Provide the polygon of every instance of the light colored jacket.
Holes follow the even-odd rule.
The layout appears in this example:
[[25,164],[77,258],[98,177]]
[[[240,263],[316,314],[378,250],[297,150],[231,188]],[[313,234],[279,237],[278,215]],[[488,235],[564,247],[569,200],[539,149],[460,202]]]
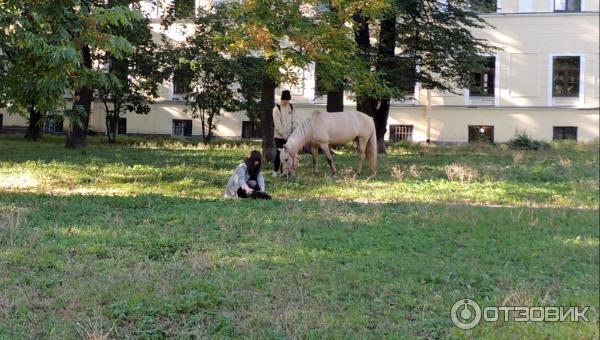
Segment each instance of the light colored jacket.
[[292,106],[293,105],[289,104],[285,107],[280,105],[281,111],[276,105],[273,109],[274,135],[275,138],[283,139],[287,139],[287,138],[299,124],[294,110],[292,110]]
[[[246,190],[249,188],[246,182],[250,179],[250,175],[248,171],[246,163],[241,163],[236,169],[233,175],[229,178],[227,186],[223,197],[232,198],[237,197],[237,192],[239,188]],[[264,178],[260,172],[257,178],[257,183],[260,191],[265,191],[265,183]]]

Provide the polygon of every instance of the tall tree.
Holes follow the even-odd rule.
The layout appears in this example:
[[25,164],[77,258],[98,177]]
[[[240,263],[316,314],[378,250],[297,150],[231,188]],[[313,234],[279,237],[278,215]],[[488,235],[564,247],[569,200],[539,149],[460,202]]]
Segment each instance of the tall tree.
[[64,72],[73,71],[77,66],[78,61],[74,52],[61,44],[61,37],[56,30],[56,24],[45,20],[37,12],[42,12],[51,15],[53,8],[47,4],[41,4],[28,1],[21,2],[13,1],[2,1],[0,5],[0,26],[6,28],[0,31],[0,47],[3,57],[0,61],[4,72],[0,76],[0,91],[8,108],[9,113],[23,115],[28,121],[28,127],[25,137],[32,140],[40,140],[43,121],[46,114],[62,106],[67,82]]
[[[119,58],[133,49],[125,38],[110,33],[107,28],[128,25],[142,15],[122,5],[108,8],[105,2],[99,3],[83,0],[68,0],[57,2],[26,0],[7,0],[0,2],[0,26],[5,27],[0,33],[0,47],[7,58],[2,62],[5,69],[0,87],[11,113],[19,113],[30,117],[31,138],[39,138],[39,128],[44,115],[63,110],[72,123],[68,138],[67,146],[74,147],[84,145],[92,98],[92,86],[106,82],[106,76],[101,72],[92,68],[92,53],[96,50],[108,51]],[[73,109],[66,109],[65,94],[70,91],[75,92]]]
[[[93,58],[108,68],[107,82],[98,88],[98,99],[104,104],[106,115],[105,121],[107,132],[108,143],[115,143],[120,120],[127,112],[134,112],[138,114],[149,114],[151,101],[158,96],[158,85],[170,75],[164,71],[164,52],[153,40],[152,34],[149,24],[149,19],[141,19],[132,21],[131,25],[111,27],[111,32],[116,35],[125,37],[134,47],[133,53],[122,58],[116,58],[113,54],[102,51],[98,51]],[[122,0],[110,2],[112,6],[123,6],[136,5],[138,1]]]
[[132,10],[124,4],[114,4],[120,1],[93,2],[89,1],[72,1],[73,8],[69,6],[68,10],[73,10],[73,14],[70,18],[71,27],[65,29],[72,37],[74,46],[80,46],[82,66],[75,75],[74,85],[76,96],[73,105],[79,109],[71,114],[71,127],[68,132],[66,146],[71,149],[86,146],[91,107],[94,96],[94,88],[110,88],[110,82],[118,82],[119,78],[107,76],[102,70],[93,68],[93,51],[99,50],[111,55],[114,59],[121,60],[126,55],[133,54],[133,47],[124,35],[115,34],[115,27],[131,26],[134,21],[143,19],[139,11]]
[[237,55],[246,55],[253,54],[264,59],[265,72],[261,78],[261,108],[262,147],[264,157],[268,160],[273,160],[275,154],[272,112],[275,101],[275,91],[277,86],[282,83],[298,84],[299,79],[297,68],[305,68],[310,61],[306,50],[311,48],[309,38],[314,28],[314,24],[308,16],[303,14],[303,1],[294,1],[278,0],[266,2],[259,0],[249,0],[237,5],[236,15],[237,29],[234,35],[235,39],[230,45],[230,52]]
[[236,74],[240,73],[237,67],[236,59],[229,58],[224,53],[229,42],[230,20],[230,8],[228,4],[224,3],[207,8],[199,8],[194,23],[194,33],[186,41],[183,47],[180,62],[191,70],[191,93],[185,96],[186,103],[191,112],[193,117],[199,117],[201,121],[203,140],[205,144],[210,142],[216,127],[214,119],[223,110],[234,110],[237,106],[237,93],[233,86],[236,80]]
[[240,71],[237,76],[239,83],[238,94],[239,100],[237,109],[246,113],[250,121],[260,126],[261,122],[261,118],[263,110],[261,106],[262,90],[262,78],[266,73],[265,59],[251,56],[239,56],[236,62]]
[[[406,89],[407,81],[421,83],[421,88],[455,92],[467,85],[470,72],[482,66],[480,54],[491,51],[490,46],[484,41],[473,36],[469,29],[485,27],[485,22],[478,16],[478,1],[450,0],[443,2],[432,0],[421,1],[413,0],[392,0],[387,7],[379,15],[366,15],[358,10],[354,15],[355,39],[365,60],[370,62],[376,72],[381,72],[392,91],[388,94],[374,95],[369,87],[357,93],[357,109],[373,116],[376,126],[379,152],[386,152],[383,141],[386,131],[391,99],[405,99],[408,95]],[[379,32],[377,46],[372,46],[370,38],[375,30]],[[395,52],[396,48],[400,51],[400,57]],[[399,72],[404,75],[398,79]]]

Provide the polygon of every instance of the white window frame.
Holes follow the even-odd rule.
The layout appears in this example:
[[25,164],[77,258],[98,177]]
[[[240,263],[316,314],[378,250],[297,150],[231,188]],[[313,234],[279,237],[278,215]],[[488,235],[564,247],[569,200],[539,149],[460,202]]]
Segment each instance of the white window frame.
[[532,13],[533,11],[533,0],[518,0],[518,10],[517,8],[518,13]]
[[[579,94],[578,99],[576,103],[577,106],[584,106],[585,90],[585,53],[580,52],[578,53],[549,53],[548,58],[547,98],[547,106],[554,106],[553,87],[553,67],[554,69],[553,61],[554,57],[571,57],[576,56],[580,58],[580,63],[579,90]],[[564,98],[562,97],[555,97],[558,98]]]
[[[494,106],[500,106],[500,64],[501,66],[500,59],[500,53],[490,53],[488,54],[482,54],[479,56],[486,57],[495,57],[494,87]],[[472,106],[471,101],[471,96],[469,88],[463,88],[465,106]],[[472,96],[475,97],[477,96]]]
[[[579,13],[577,12],[570,12],[560,11],[556,12],[555,9],[555,0],[548,0],[549,4],[549,12],[556,13]],[[580,11],[578,12],[584,12],[586,7],[586,0],[580,0]]]
[[[194,17],[198,15],[198,10],[200,7],[203,0],[194,0]],[[159,17],[157,18],[160,18],[160,0],[159,2],[158,0],[156,5],[159,9]],[[176,0],[170,0],[169,3],[169,5],[174,5]],[[217,2],[219,1],[215,1],[215,3]]]

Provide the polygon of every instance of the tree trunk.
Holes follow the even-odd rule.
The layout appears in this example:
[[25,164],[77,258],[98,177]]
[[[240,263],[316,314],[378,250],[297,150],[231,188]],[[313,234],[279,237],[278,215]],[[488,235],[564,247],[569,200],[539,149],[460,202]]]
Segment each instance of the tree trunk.
[[[376,66],[377,70],[382,71],[386,74],[394,72],[393,67],[394,63],[397,31],[396,26],[396,16],[388,17],[381,21],[380,26],[380,30],[378,54],[378,62]],[[389,115],[390,103],[391,98],[387,97],[381,100],[378,108],[376,109],[374,117],[379,153],[386,153],[384,139],[384,137],[387,131],[387,124]]]
[[118,128],[118,117],[116,117],[112,114],[108,115],[107,113],[106,119],[107,131],[107,135],[109,144],[116,144],[116,136]]
[[374,117],[373,117],[375,125],[377,139],[377,143],[378,153],[386,153],[385,142],[384,138],[387,131],[387,123],[389,115],[390,103],[390,99],[386,98],[380,102],[379,106],[376,110]]
[[[371,49],[368,20],[360,13],[356,13],[353,17],[356,24],[355,36],[355,40],[365,60],[370,63],[369,56]],[[357,110],[373,117],[377,106],[377,100],[365,94],[361,94],[357,96]]]
[[211,112],[210,113],[208,119],[208,135],[206,139],[205,144],[211,143],[213,134],[214,129],[213,120],[214,120],[215,112],[213,111]]
[[272,111],[275,104],[275,94],[276,84],[265,71],[262,80],[262,92],[261,101],[262,115],[261,119],[262,137],[262,153],[264,158],[268,161],[273,161],[275,157],[274,130]]
[[[77,148],[86,146],[90,114],[91,114],[91,106],[93,99],[93,89],[85,86],[77,91],[78,100],[74,102],[74,106],[78,105],[82,106],[85,112],[80,118],[82,125],[71,123],[71,130],[67,135],[66,148]],[[92,63],[91,50],[89,46],[84,46],[82,49],[82,54],[85,68],[92,69]]]
[[343,88],[335,91],[331,91],[327,93],[327,112],[343,112],[344,110],[344,92]]
[[28,108],[29,115],[28,122],[28,127],[24,138],[34,141],[40,141],[42,134],[42,115],[37,111],[33,105]]

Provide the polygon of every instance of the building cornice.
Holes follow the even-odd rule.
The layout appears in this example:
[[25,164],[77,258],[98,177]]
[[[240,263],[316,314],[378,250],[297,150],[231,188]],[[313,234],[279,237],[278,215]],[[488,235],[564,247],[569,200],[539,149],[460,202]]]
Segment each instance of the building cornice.
[[[452,109],[475,109],[498,110],[513,110],[517,109],[524,110],[538,110],[542,109],[547,110],[575,110],[596,111],[600,110],[600,107],[585,107],[563,106],[513,106],[473,105],[466,106],[464,105],[432,105],[433,109],[451,108]],[[292,102],[295,108],[325,108],[327,104],[321,103]],[[420,105],[408,104],[404,105],[400,104],[391,104],[390,109],[421,109],[425,108],[425,105]],[[185,101],[167,100],[155,101],[151,104],[158,105],[185,105]],[[355,104],[350,105],[344,105],[345,111],[350,111],[355,110]]]
[[583,11],[581,12],[533,12],[521,13],[517,12],[505,13],[488,13],[480,14],[481,18],[490,18],[513,17],[568,17],[595,16],[599,16],[600,12],[596,11]]

